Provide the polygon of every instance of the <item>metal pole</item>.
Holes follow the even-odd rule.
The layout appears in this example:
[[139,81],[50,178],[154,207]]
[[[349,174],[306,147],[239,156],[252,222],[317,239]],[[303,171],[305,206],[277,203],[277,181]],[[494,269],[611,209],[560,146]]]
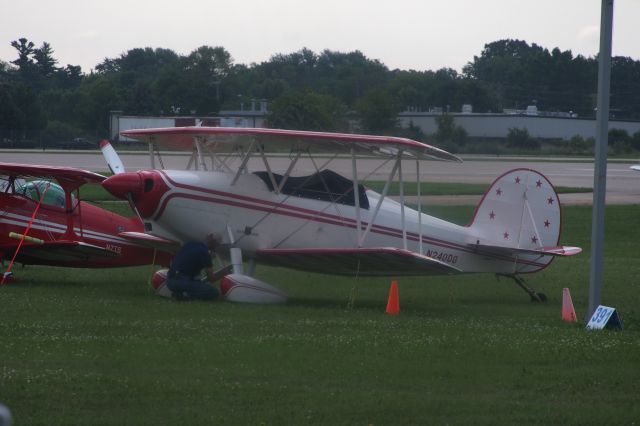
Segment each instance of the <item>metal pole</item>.
[[357,168],[355,152],[353,146],[351,149],[352,169],[353,190],[355,203],[356,213],[356,222],[357,226],[356,233],[356,240],[358,243],[358,247],[360,247],[361,223],[361,216],[359,194],[359,189],[357,173]]
[[607,159],[608,129],[610,86],[611,62],[612,28],[613,8],[614,0],[602,0],[601,9],[601,21],[598,78],[598,96],[596,122],[596,143],[594,173],[594,185],[592,223],[589,302],[586,320],[590,318],[601,301],[603,251],[604,239],[604,225]]
[[155,169],[155,162],[154,147],[155,141],[154,143],[152,139],[149,144],[149,151],[151,166],[152,169]]
[[407,237],[405,217],[405,209],[404,186],[404,180],[402,172],[402,156],[403,154],[401,150],[398,154],[399,162],[398,172],[399,180],[400,199],[401,215],[401,220],[403,243],[403,249],[407,251]]
[[422,212],[421,207],[422,209],[421,196],[421,186],[420,169],[419,165],[421,160],[416,159],[416,164],[417,186],[418,210],[418,216],[419,238],[419,252],[422,256],[423,252],[423,239],[422,218]]

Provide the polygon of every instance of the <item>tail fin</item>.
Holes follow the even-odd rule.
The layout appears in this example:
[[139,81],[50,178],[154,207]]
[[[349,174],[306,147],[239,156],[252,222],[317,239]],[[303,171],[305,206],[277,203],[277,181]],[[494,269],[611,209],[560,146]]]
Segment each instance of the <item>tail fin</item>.
[[537,171],[522,168],[509,171],[496,179],[484,195],[476,210],[470,226],[470,235],[473,239],[470,244],[489,251],[509,253],[515,257],[530,256],[537,257],[535,265],[526,263],[518,264],[515,272],[532,272],[549,264],[554,256],[578,254],[581,250],[575,247],[558,247],[561,228],[561,213],[559,197],[550,181]]

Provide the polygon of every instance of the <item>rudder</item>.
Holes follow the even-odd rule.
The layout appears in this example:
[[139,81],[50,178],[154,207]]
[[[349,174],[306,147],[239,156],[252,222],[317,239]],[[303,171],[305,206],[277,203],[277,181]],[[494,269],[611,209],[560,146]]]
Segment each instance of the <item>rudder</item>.
[[486,192],[477,207],[470,225],[471,235],[478,240],[478,244],[489,244],[498,246],[531,249],[556,246],[559,242],[561,227],[561,212],[559,198],[551,182],[543,175],[532,169],[521,168],[509,171],[497,178]]

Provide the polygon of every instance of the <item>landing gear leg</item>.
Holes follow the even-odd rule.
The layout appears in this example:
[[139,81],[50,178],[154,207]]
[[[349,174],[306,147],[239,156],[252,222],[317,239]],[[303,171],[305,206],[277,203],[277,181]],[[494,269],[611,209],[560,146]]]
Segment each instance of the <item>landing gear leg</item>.
[[231,263],[233,267],[233,274],[244,274],[244,270],[242,256],[242,252],[240,248],[235,247],[230,249]]
[[250,258],[249,261],[247,275],[254,277],[256,268],[256,265],[255,258]]
[[547,302],[547,296],[543,293],[539,293],[534,290],[525,283],[524,279],[516,275],[495,274],[498,278],[502,276],[507,277],[513,279],[518,286],[519,286],[530,296],[531,302]]

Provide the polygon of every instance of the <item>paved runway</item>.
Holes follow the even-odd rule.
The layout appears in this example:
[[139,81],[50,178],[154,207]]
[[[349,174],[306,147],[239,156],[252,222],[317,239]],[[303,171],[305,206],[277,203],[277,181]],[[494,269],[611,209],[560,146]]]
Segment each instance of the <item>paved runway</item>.
[[[558,161],[501,159],[479,159],[471,157],[460,163],[441,162],[437,161],[421,162],[420,171],[422,181],[443,182],[490,183],[498,176],[514,168],[530,168],[541,172],[556,186],[585,187],[591,188],[593,184],[593,163],[576,161],[572,159]],[[97,152],[20,152],[2,151],[0,155],[0,161],[4,162],[69,166],[100,172],[108,170],[101,155]],[[635,161],[623,162],[616,161],[608,163],[607,174],[607,204],[640,204],[640,172],[628,169]],[[392,167],[392,162],[385,163],[379,159],[360,159],[357,166],[359,178],[385,180]],[[150,160],[146,153],[123,153],[119,153],[127,170],[136,170],[150,167]],[[184,169],[188,162],[188,156],[180,155],[164,155],[162,159],[165,167]],[[336,158],[331,161],[329,168],[349,177],[351,173],[351,160],[347,158]],[[584,194],[565,194],[561,196],[563,202],[569,204],[591,204],[592,193]],[[475,204],[477,197],[454,196],[428,198],[433,202]],[[299,161],[293,172],[294,175],[303,175],[315,172],[314,164],[307,159]],[[288,157],[274,157],[269,160],[272,170],[283,172],[289,164]],[[403,166],[405,178],[411,180],[416,177],[415,161],[404,161]],[[263,170],[264,166],[259,158],[250,160],[249,166],[250,170]],[[326,162],[327,158],[315,158],[316,165],[320,167]]]

